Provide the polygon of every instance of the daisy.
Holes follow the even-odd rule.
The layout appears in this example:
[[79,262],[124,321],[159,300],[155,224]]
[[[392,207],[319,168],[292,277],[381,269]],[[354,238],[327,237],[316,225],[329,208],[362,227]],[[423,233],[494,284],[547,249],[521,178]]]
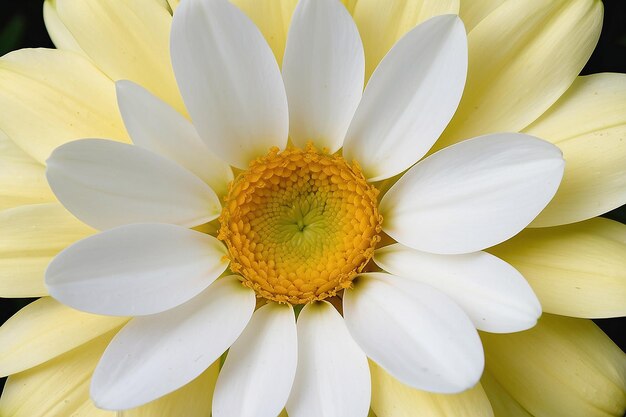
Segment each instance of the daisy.
[[[381,61],[364,90],[365,58],[357,27],[343,5],[335,0],[300,0],[292,18],[281,73],[271,50],[254,24],[226,0],[187,0],[178,7],[172,24],[171,51],[176,79],[193,124],[143,88],[127,80],[116,83],[119,108],[134,146],[101,139],[83,139],[57,147],[48,160],[47,178],[58,200],[81,221],[103,231],[71,246],[57,255],[45,272],[50,295],[76,309],[103,315],[134,316],[109,344],[92,377],[91,396],[100,408],[122,410],[148,403],[192,381],[229,349],[217,381],[213,402],[213,416],[277,416],[285,406],[290,416],[366,416],[370,401],[369,358],[407,386],[440,393],[459,393],[477,384],[485,365],[477,329],[493,332],[515,332],[533,327],[542,310],[524,277],[505,262],[482,251],[517,234],[539,214],[554,195],[563,174],[564,162],[558,147],[528,135],[508,133],[488,135],[464,141],[422,159],[450,121],[462,96],[467,68],[467,43],[464,26],[457,16],[445,15],[430,19],[406,34]],[[404,173],[380,199],[380,182]],[[384,236],[397,243],[378,248]]]

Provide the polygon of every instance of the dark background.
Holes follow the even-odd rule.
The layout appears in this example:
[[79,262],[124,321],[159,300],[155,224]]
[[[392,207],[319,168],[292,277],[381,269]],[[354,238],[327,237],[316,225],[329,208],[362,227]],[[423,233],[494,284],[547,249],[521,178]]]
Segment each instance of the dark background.
[[[0,18],[0,56],[12,50],[28,47],[53,47],[48,36],[43,23],[42,8],[43,0],[4,1]],[[626,72],[626,0],[604,0],[605,10],[604,25],[599,43],[587,65],[583,70],[581,74],[588,74],[600,72]],[[626,319],[616,318],[610,319],[594,320],[622,349],[626,351]],[[0,324],[5,321],[18,310],[33,300],[31,299],[2,299],[0,303]],[[603,216],[626,223],[626,205]],[[4,381],[0,382],[0,389]]]

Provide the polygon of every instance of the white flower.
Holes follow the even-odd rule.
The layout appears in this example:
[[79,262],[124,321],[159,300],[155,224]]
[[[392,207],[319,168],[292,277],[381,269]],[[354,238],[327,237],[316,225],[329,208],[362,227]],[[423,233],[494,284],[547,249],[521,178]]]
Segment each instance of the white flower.
[[[103,409],[127,409],[149,402],[190,382],[230,348],[214,394],[213,416],[276,416],[285,405],[290,416],[366,416],[371,393],[367,356],[407,385],[436,392],[457,393],[477,384],[485,362],[477,331],[510,332],[532,328],[542,309],[524,278],[508,264],[482,251],[513,236],[532,221],[555,194],[565,166],[558,148],[528,135],[506,133],[489,135],[456,144],[420,161],[450,121],[461,98],[467,69],[466,34],[457,16],[437,16],[412,30],[386,55],[362,92],[365,64],[361,39],[349,14],[337,0],[301,0],[293,16],[281,74],[270,49],[254,24],[226,0],[185,0],[177,10],[172,25],[171,52],[176,77],[193,124],[138,85],[123,80],[117,84],[120,111],[135,146],[99,139],[84,139],[58,147],[48,161],[48,180],[58,199],[78,218],[103,232],[72,245],[56,257],[45,274],[51,295],[72,307],[93,313],[134,317],[111,342],[93,375],[92,398]],[[378,202],[377,184],[409,169]],[[378,248],[382,231],[399,243]],[[293,305],[304,304],[296,323]],[[371,259],[387,273],[372,271]],[[242,170],[234,180],[230,165]],[[213,221],[220,216],[219,235]]]

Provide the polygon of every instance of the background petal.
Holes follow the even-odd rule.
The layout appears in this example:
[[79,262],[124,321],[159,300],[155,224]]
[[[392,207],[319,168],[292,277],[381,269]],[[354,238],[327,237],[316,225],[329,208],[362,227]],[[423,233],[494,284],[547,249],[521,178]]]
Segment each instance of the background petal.
[[128,137],[118,112],[113,82],[96,68],[90,61],[75,53],[67,51],[40,49],[22,49],[3,56],[0,60],[0,128],[22,149],[42,164],[54,148],[75,139],[87,137],[100,137],[128,141]]
[[58,203],[28,205],[0,211],[0,272],[0,297],[34,297],[48,294],[44,284],[44,276],[45,270],[54,256],[71,244],[96,232],[95,230],[85,225],[73,216]]
[[370,361],[370,368],[372,376],[372,408],[378,417],[414,417],[417,410],[422,416],[435,417],[493,417],[490,402],[480,384],[476,385],[468,390],[458,394],[437,394],[415,389],[401,383],[374,362]]
[[459,0],[357,0],[353,14],[364,44],[366,59],[366,79],[368,79],[383,57],[402,36],[418,24],[434,16],[445,14],[456,14],[459,10]]
[[499,243],[516,234],[531,222],[548,203],[556,191],[563,173],[564,161],[558,148],[544,141],[523,134],[503,133],[485,136],[465,141],[445,149],[421,161],[408,171],[383,197],[380,204],[380,210],[384,219],[383,230],[400,243],[421,251],[444,254],[454,254],[474,252]]
[[551,202],[530,227],[554,226],[581,221],[605,213],[626,203],[626,148],[622,139],[626,136],[626,74],[611,74],[607,73],[578,77],[566,93],[545,113],[531,125],[524,129],[526,133],[540,137],[553,143],[561,149],[567,162],[562,184]]
[[523,273],[542,303],[544,311],[567,316],[591,318],[618,317],[626,315],[626,225],[608,219],[596,218],[587,221],[564,226],[541,229],[527,229],[508,241],[488,250],[510,263]]
[[67,352],[92,340],[124,324],[128,319],[121,317],[108,317],[84,313],[65,306],[50,297],[44,297],[26,306],[14,315],[0,327],[0,344],[3,348],[0,352],[0,375],[4,376],[26,370]]
[[543,113],[568,89],[589,58],[598,40],[602,24],[603,6],[599,0],[558,0],[547,2],[543,0],[528,0],[522,2],[509,0],[480,22],[468,35],[469,49],[469,67],[465,91],[457,112],[437,145],[439,149],[461,140],[484,134],[503,131],[517,132],[527,126]]
[[514,399],[534,416],[602,417],[622,415],[626,407],[626,376],[625,370],[626,355],[590,320],[561,317],[544,314],[536,327],[525,332],[503,335],[481,334],[485,350],[488,369],[494,377],[510,394]]

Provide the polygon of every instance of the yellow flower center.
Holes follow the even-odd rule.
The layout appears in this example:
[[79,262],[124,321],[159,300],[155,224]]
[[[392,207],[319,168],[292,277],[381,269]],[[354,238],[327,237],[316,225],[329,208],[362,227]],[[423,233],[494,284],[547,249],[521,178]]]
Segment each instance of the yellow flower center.
[[333,296],[350,285],[357,273],[361,271],[371,258],[379,237],[382,220],[377,207],[378,190],[368,184],[358,166],[348,164],[342,157],[317,151],[312,145],[305,150],[293,148],[280,152],[274,148],[265,156],[254,161],[247,170],[237,176],[229,190],[220,219],[219,238],[225,242],[229,251],[231,271],[241,274],[245,285],[255,290],[258,296],[274,301],[301,304]]

